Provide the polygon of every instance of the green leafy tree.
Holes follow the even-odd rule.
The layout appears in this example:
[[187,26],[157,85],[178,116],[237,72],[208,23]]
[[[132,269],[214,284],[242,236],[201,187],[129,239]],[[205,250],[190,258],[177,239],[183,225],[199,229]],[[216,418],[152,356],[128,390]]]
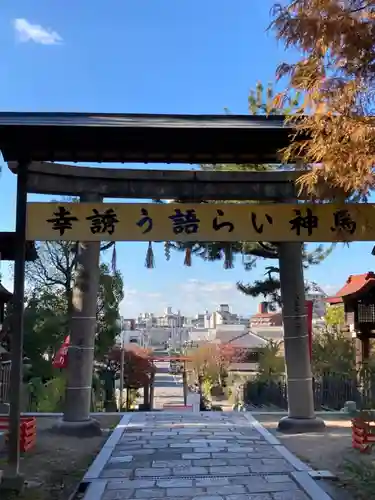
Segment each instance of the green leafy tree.
[[261,381],[277,381],[281,378],[285,371],[285,363],[281,351],[282,342],[280,341],[269,340],[267,345],[259,350],[258,373],[257,379]]
[[[52,377],[54,372],[51,363],[52,358],[61,344],[65,334],[67,320],[66,303],[65,298],[62,293],[42,287],[28,293],[25,298],[24,323],[24,336],[23,351],[25,363],[25,370],[24,372],[26,380],[37,377],[41,378],[41,383]],[[9,350],[11,342],[11,323],[12,307],[10,303],[6,313],[2,327],[2,337],[4,346]]]
[[[185,260],[185,265],[191,265],[191,256],[197,256],[209,261],[224,260],[224,268],[232,268],[236,256],[240,256],[245,269],[250,270],[254,268],[259,260],[268,259],[272,261],[277,261],[279,257],[279,244],[271,242],[211,242],[207,244],[197,243],[188,243],[166,242],[165,247],[166,258],[169,258],[171,249],[184,251],[186,255]],[[251,91],[248,100],[250,115],[269,114],[289,115],[299,109],[300,94],[296,93],[285,100],[283,107],[275,106],[273,87],[270,83],[266,88],[259,82],[255,90]],[[243,293],[254,297],[263,296],[271,308],[280,303],[280,289],[279,270],[277,266],[270,265],[266,269],[264,279],[258,280],[253,283],[245,284],[241,282],[237,283],[238,289]],[[270,171],[277,170],[278,166],[253,164],[220,164],[216,165],[201,165],[202,170],[219,171]],[[320,244],[311,251],[305,244],[303,250],[303,262],[305,268],[321,263],[331,252],[334,246],[325,247]],[[258,203],[249,199],[248,203]]]
[[353,341],[340,331],[332,332],[324,329],[318,332],[314,332],[312,347],[312,371],[315,376],[319,376],[328,373],[334,373],[342,375],[350,375],[355,368],[355,350]]
[[[25,344],[24,348],[25,356],[29,359],[32,370],[30,376],[39,376],[43,379],[49,379],[54,373],[51,364],[51,360],[65,337],[69,332],[69,323],[72,293],[75,274],[76,254],[76,243],[62,242],[44,242],[37,244],[39,258],[34,262],[28,264],[27,271],[27,293],[28,297],[25,310]],[[120,303],[123,298],[123,281],[120,271],[111,272],[109,266],[101,263],[97,307],[96,358],[100,360],[114,344],[115,338],[120,332],[119,318],[120,320],[119,307]]]
[[104,263],[100,265],[100,274],[99,291],[97,303],[97,327],[96,350],[96,357],[100,359],[113,347],[116,338],[120,333],[120,304],[124,297],[124,288],[123,279],[121,273],[117,270],[113,273],[110,272],[109,266]]
[[54,292],[43,287],[40,291],[36,289],[27,301],[24,314],[24,344],[23,348],[27,366],[31,367],[25,372],[26,378],[40,378],[43,382],[53,377],[55,369],[51,366],[53,357],[63,341],[66,332],[67,316],[67,304],[63,294]]
[[328,327],[337,331],[338,331],[344,326],[345,322],[345,315],[344,308],[343,304],[338,304],[336,305],[332,305],[328,307],[325,316],[325,322]]

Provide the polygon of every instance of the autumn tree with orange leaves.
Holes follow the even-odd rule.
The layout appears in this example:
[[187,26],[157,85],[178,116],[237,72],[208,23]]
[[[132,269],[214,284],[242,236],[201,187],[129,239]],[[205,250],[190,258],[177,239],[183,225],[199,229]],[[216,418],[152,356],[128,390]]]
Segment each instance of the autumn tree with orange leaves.
[[194,374],[198,382],[200,377],[209,381],[213,385],[223,385],[224,381],[228,374],[229,365],[234,362],[242,361],[245,355],[243,350],[234,346],[231,344],[216,344],[207,342],[195,349],[191,350],[188,354],[190,359],[189,364],[189,368]]
[[273,10],[273,21],[270,27],[287,48],[297,49],[302,56],[296,64],[281,64],[277,71],[279,77],[288,77],[289,81],[286,92],[277,97],[278,105],[282,106],[283,100],[289,93],[300,92],[305,97],[298,114],[304,116],[289,118],[296,121],[296,136],[292,144],[283,151],[285,162],[295,163],[298,157],[308,171],[299,182],[313,197],[321,195],[320,186],[323,182],[331,188],[330,198],[349,198],[355,200],[366,200],[370,190],[374,187],[375,139],[374,95],[375,65],[375,0],[293,0],[284,5],[276,4]]

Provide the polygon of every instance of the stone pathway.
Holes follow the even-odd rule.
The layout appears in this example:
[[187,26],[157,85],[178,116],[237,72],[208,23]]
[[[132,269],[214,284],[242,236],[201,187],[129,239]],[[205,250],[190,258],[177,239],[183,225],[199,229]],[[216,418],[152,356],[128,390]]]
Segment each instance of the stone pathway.
[[181,375],[173,376],[169,373],[169,363],[159,362],[155,362],[157,370],[155,375],[154,404],[154,409],[163,409],[165,405],[183,405],[183,392],[182,379]]
[[131,500],[135,499],[196,500],[331,500],[311,476],[311,470],[292,455],[248,413],[223,412],[182,413],[153,412],[126,414],[82,480],[89,484],[83,500]]

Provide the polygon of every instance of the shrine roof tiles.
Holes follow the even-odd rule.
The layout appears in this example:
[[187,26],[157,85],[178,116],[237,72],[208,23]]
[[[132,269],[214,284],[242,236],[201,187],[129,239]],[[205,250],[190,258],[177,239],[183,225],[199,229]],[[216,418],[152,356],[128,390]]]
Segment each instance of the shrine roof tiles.
[[345,285],[337,292],[336,297],[346,297],[352,295],[358,294],[358,293],[366,290],[370,287],[375,287],[375,274],[372,272],[362,274],[349,276],[347,280]]
[[335,297],[327,297],[325,300],[325,302],[330,303],[328,304],[334,305],[343,303],[343,301],[341,297],[333,296]]

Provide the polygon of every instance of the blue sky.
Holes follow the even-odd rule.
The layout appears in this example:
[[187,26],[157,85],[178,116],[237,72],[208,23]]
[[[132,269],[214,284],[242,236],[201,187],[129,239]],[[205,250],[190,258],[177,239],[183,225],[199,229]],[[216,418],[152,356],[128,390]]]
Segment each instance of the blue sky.
[[[154,113],[222,113],[225,106],[235,113],[247,113],[247,94],[259,80],[263,82],[274,81],[275,69],[280,62],[290,59],[294,55],[285,51],[266,30],[272,1],[226,0],[121,0],[65,2],[47,2],[43,0],[2,0],[0,8],[0,41],[2,49],[2,76],[0,80],[0,110],[21,111],[66,111]],[[148,245],[137,243],[117,243],[118,266],[124,276],[126,295],[122,308],[123,315],[132,317],[142,311],[161,312],[168,304],[187,314],[215,308],[218,303],[229,303],[238,313],[249,314],[255,311],[258,302],[235,291],[235,284],[239,279],[248,282],[263,275],[265,263],[260,263],[254,271],[244,272],[239,261],[233,270],[224,270],[221,263],[208,263],[195,259],[191,268],[184,267],[182,254],[172,254],[171,262],[166,262],[161,244],[155,247],[156,268],[150,271],[143,266]],[[373,268],[372,243],[354,243],[348,248],[341,246],[323,264],[308,271],[307,277],[316,281],[331,294],[340,288],[349,274],[367,272]],[[14,230],[15,180],[4,165],[1,176],[1,202],[0,223],[2,230]],[[6,285],[11,287],[9,265],[3,262],[2,269]],[[46,199],[32,195],[31,200]],[[161,164],[147,168],[164,168]],[[187,168],[174,165],[165,168]],[[128,168],[140,168],[137,164]]]

